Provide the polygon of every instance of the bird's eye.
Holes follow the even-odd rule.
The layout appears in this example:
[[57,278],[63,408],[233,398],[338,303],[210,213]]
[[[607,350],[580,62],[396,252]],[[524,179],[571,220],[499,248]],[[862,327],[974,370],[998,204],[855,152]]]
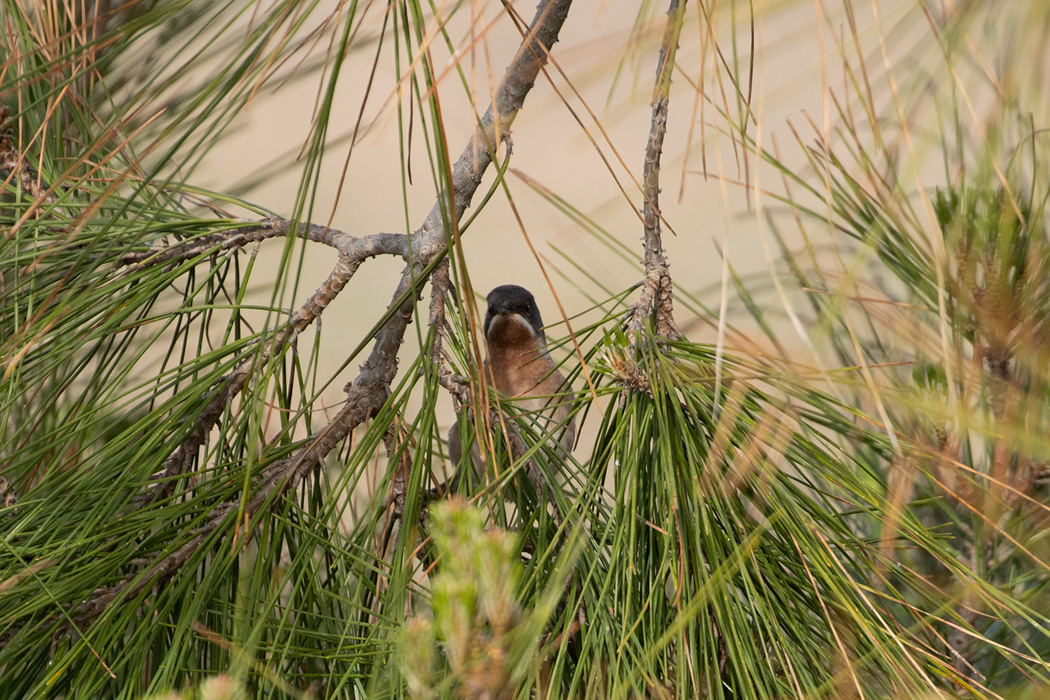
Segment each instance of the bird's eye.
[[494,306],[490,305],[487,311],[488,315],[492,316],[496,315],[496,310]]
[[531,303],[527,302],[524,305],[523,310],[525,315],[527,315],[531,313]]

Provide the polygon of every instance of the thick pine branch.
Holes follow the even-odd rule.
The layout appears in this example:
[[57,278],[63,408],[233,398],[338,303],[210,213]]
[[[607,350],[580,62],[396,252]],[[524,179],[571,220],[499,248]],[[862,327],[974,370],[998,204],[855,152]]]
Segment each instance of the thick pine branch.
[[[399,351],[427,270],[446,249],[446,244],[481,182],[500,140],[506,137],[566,19],[572,0],[544,0],[540,5],[526,36],[495,92],[492,103],[453,168],[451,183],[453,206],[450,213],[446,201],[439,199],[420,228],[409,236],[378,234],[389,238],[338,239],[343,245],[365,240],[387,249],[373,253],[403,254],[410,248],[412,263],[404,271],[393,298],[392,314],[376,336],[376,343],[356,379],[347,385],[348,400],[333,420],[312,436],[296,454],[271,466],[244,509],[244,516],[249,520],[296,484],[361,423],[376,413],[390,395],[390,388],[397,372]],[[136,574],[119,584],[99,590],[73,611],[77,626],[88,625],[109,606],[134,597],[147,587],[170,579],[233,513],[240,510],[240,499],[220,505],[189,542],[153,564],[145,574]],[[340,263],[315,295],[293,317],[292,322],[278,337],[265,354],[270,355],[318,316],[368,255],[355,258],[348,255],[334,241],[318,240],[334,233],[309,225],[298,234],[340,248]],[[199,419],[201,428],[215,420],[208,409],[219,409],[243,387],[251,368],[240,368]],[[168,460],[191,458],[191,445],[208,432],[203,430]],[[274,237],[263,227],[248,230],[263,238]],[[145,264],[147,259],[128,259],[126,264]],[[191,245],[182,252],[188,256],[193,249]],[[288,235],[286,230],[272,235]]]

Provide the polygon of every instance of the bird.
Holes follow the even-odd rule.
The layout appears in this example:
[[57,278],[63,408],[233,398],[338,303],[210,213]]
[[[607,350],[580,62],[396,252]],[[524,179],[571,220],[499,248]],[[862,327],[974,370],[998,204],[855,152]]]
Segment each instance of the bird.
[[[572,392],[547,350],[541,315],[533,294],[520,285],[506,284],[494,288],[487,296],[487,309],[483,328],[488,354],[481,373],[486,386],[493,388],[503,397],[514,400],[512,406],[534,420],[539,432],[550,433],[561,430],[558,441],[565,457],[571,454],[575,438],[575,419],[570,413],[571,400],[566,400],[562,392]],[[448,435],[449,455],[457,469],[450,490],[457,491],[461,480],[463,468],[460,464],[462,451],[458,420],[452,426]],[[532,463],[527,472],[539,496],[546,493],[546,484],[538,467]],[[476,443],[471,452],[477,480],[484,481],[484,470]]]

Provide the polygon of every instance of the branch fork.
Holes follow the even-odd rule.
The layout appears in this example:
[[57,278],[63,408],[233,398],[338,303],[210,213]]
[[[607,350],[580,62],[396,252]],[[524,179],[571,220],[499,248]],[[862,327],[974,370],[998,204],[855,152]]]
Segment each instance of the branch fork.
[[[294,490],[304,476],[345,439],[353,429],[375,414],[388,399],[397,370],[399,349],[414,312],[415,301],[428,267],[445,251],[453,229],[471,201],[493,157],[493,145],[507,138],[512,124],[560,32],[573,0],[540,0],[535,17],[495,93],[493,101],[452,169],[451,201],[438,200],[421,226],[412,234],[376,234],[359,238],[315,224],[300,224],[296,230],[288,221],[264,220],[256,226],[220,234],[218,238],[183,242],[166,249],[129,253],[119,260],[122,266],[153,265],[191,259],[218,245],[231,249],[262,239],[294,235],[331,246],[339,250],[339,258],[328,278],[275,336],[268,346],[225,377],[187,438],[166,460],[160,476],[166,480],[139,499],[151,504],[170,494],[176,476],[192,462],[229,401],[243,389],[252,372],[282,350],[325,309],[367,258],[388,253],[411,259],[394,292],[392,305],[400,304],[376,336],[376,343],[356,378],[346,386],[347,400],[336,416],[309,439],[297,453],[268,467],[246,504],[239,500],[221,504],[188,542],[156,561],[146,572],[136,572],[119,584],[97,590],[93,596],[71,612],[78,627],[89,624],[110,606],[135,597],[148,586],[160,584],[175,574],[235,511],[248,521],[287,491]],[[448,265],[439,267],[431,321],[442,318]],[[443,384],[453,392],[454,376],[449,369]]]

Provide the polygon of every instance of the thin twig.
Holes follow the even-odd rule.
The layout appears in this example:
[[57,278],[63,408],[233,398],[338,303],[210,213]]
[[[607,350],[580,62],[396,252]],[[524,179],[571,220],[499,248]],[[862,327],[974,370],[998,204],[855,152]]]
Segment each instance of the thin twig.
[[452,394],[457,410],[460,406],[470,403],[469,381],[451,370],[443,352],[443,341],[446,322],[445,318],[446,296],[452,290],[447,257],[435,269],[431,277],[431,296],[429,324],[433,330],[434,338],[431,350],[431,362],[436,371],[439,384]]
[[629,325],[629,336],[634,346],[638,334],[645,326],[647,319],[653,318],[656,334],[662,338],[678,339],[681,335],[673,317],[673,287],[668,264],[662,248],[659,201],[659,184],[660,162],[666,129],[672,69],[684,19],[685,1],[671,0],[658,63],[650,132],[646,149],[642,185],[643,194],[644,246],[645,276],[640,297],[633,309]]

